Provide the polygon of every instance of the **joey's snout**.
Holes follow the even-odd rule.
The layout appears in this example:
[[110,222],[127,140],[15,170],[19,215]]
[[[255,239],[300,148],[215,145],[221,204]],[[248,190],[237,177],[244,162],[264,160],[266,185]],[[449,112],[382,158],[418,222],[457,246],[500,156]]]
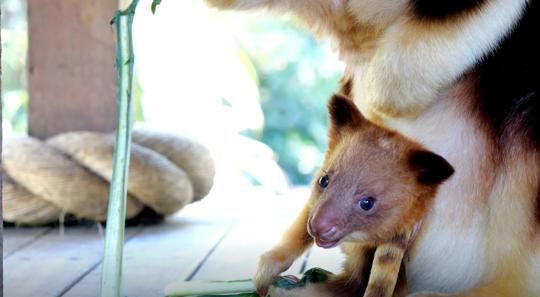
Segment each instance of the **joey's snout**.
[[332,239],[338,232],[338,228],[337,223],[327,219],[320,219],[320,217],[311,220],[308,229],[309,232],[312,237],[328,240]]
[[325,248],[330,248],[336,246],[340,242],[344,235],[343,228],[341,224],[339,216],[335,212],[331,210],[325,209],[322,206],[315,214],[311,216],[308,222],[308,233],[315,239],[315,243],[320,247]]

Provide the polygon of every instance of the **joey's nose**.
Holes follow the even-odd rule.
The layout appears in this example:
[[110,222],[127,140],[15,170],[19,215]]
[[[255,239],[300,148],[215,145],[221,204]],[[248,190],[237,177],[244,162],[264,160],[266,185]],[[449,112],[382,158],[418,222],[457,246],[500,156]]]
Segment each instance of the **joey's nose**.
[[336,220],[331,219],[327,219],[318,217],[314,217],[310,222],[309,229],[311,235],[316,238],[328,241],[332,241],[338,232],[338,228]]

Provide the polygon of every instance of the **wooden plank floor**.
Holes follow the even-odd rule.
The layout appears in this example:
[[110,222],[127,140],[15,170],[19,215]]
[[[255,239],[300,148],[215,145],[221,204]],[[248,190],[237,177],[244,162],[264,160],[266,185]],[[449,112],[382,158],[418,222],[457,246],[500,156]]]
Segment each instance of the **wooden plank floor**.
[[[217,201],[212,199],[189,206],[162,224],[151,226],[131,227],[127,228],[124,255],[123,295],[133,297],[162,296],[163,289],[169,282],[185,280],[226,280],[251,278],[255,271],[258,256],[277,242],[284,229],[292,220],[296,212],[302,205],[302,199],[267,197],[253,201]],[[4,297],[48,296],[90,297],[99,295],[99,288],[103,247],[103,232],[97,225],[88,227],[66,227],[64,231],[57,228],[22,228],[6,227],[4,235]],[[338,271],[343,257],[338,249],[328,251],[314,248],[295,263],[287,273],[299,275],[306,268],[317,266],[333,271]]]

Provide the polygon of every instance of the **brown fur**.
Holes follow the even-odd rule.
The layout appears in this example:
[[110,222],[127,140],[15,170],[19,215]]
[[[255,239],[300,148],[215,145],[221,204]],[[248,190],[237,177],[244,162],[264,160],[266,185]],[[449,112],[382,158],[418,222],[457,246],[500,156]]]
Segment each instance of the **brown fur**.
[[[315,182],[310,200],[285,234],[279,245],[262,256],[255,282],[260,291],[264,294],[272,278],[289,267],[294,259],[312,244],[313,240],[323,247],[335,246],[343,241],[351,241],[359,243],[346,243],[343,248],[347,256],[343,273],[331,279],[326,288],[332,296],[355,296],[366,290],[367,296],[391,296],[398,277],[402,260],[408,245],[413,226],[421,220],[436,193],[438,185],[451,175],[454,170],[443,159],[425,150],[421,145],[398,134],[375,125],[364,119],[352,101],[340,96],[334,96],[329,104],[331,123],[329,148],[326,155],[322,175],[328,174],[330,181],[328,187],[323,188]],[[364,194],[375,197],[374,211],[370,213],[358,208],[356,200]],[[329,221],[336,226],[337,233],[327,238],[323,231]],[[370,266],[371,274],[366,272]],[[404,294],[402,288],[398,294]]]

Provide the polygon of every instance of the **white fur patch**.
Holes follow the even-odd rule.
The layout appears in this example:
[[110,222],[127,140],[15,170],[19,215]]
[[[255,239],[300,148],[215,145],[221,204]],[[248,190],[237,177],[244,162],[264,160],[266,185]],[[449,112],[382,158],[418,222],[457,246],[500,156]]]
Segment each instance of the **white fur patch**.
[[440,221],[435,218],[430,220],[422,237],[414,250],[414,254],[406,264],[409,288],[411,292],[429,291],[438,292],[455,293],[473,287],[482,281],[484,277],[486,258],[484,254],[485,245],[483,233],[485,232],[481,214],[468,228],[459,228],[458,233],[455,225],[450,225],[445,221]]

